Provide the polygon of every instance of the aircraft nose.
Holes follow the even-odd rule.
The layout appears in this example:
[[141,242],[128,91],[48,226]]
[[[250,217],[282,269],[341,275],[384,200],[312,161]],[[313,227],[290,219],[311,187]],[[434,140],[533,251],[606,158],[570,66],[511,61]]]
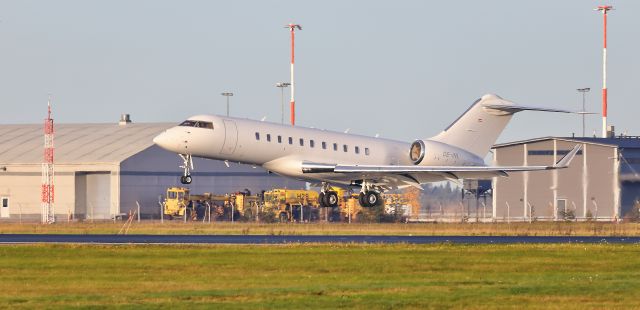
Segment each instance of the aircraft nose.
[[171,147],[170,148],[171,140],[166,131],[162,133],[153,138],[153,142],[157,145],[167,150],[172,151],[173,151]]

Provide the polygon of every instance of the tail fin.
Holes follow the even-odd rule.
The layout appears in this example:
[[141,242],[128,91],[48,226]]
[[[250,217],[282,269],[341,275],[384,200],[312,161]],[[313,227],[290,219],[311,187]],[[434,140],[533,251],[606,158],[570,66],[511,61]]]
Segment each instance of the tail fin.
[[440,142],[455,146],[468,151],[480,157],[485,157],[490,149],[511,119],[514,113],[525,110],[571,113],[571,111],[549,108],[530,107],[520,106],[493,94],[488,94],[475,101],[469,109],[441,133],[431,138],[431,140]]

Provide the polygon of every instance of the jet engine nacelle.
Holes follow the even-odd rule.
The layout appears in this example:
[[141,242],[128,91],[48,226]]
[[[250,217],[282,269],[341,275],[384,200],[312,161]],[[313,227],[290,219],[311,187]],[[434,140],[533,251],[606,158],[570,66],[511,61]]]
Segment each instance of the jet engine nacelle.
[[409,153],[409,158],[413,164],[423,166],[439,166],[460,165],[475,166],[484,164],[483,159],[467,151],[444,143],[428,140],[416,140],[411,145]]

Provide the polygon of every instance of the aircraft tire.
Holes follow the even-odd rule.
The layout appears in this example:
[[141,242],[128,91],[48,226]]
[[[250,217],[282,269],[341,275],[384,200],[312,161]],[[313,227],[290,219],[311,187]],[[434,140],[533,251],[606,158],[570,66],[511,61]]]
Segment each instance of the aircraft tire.
[[368,191],[365,195],[365,199],[368,206],[372,207],[376,206],[380,204],[380,196],[377,192],[373,191]]
[[338,197],[336,192],[333,191],[329,191],[325,193],[323,199],[324,204],[329,207],[337,207],[338,205]]
[[369,205],[368,205],[366,200],[365,198],[365,194],[361,192],[358,197],[358,201],[361,207],[362,206],[364,208],[368,208],[371,206]]
[[318,202],[321,208],[322,207],[329,207],[325,204],[324,199],[325,193],[321,192],[320,191],[318,198]]

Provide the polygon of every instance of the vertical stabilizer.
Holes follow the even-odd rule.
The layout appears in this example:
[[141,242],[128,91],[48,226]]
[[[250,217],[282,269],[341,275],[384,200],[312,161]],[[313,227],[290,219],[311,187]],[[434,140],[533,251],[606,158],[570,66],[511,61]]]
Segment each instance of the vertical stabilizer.
[[441,142],[466,150],[482,158],[486,156],[490,149],[506,126],[514,113],[521,110],[514,104],[496,95],[488,94],[475,101],[469,109],[443,131],[439,134],[429,139],[430,140]]

